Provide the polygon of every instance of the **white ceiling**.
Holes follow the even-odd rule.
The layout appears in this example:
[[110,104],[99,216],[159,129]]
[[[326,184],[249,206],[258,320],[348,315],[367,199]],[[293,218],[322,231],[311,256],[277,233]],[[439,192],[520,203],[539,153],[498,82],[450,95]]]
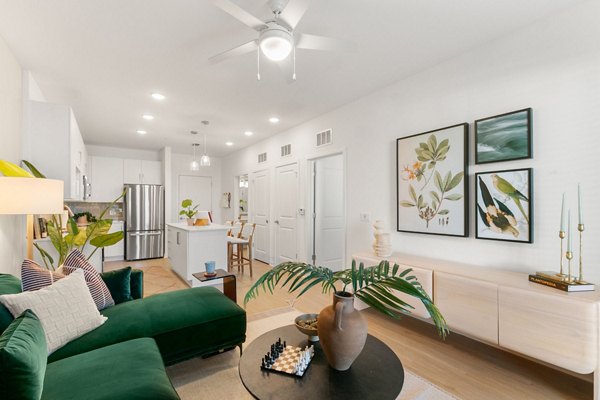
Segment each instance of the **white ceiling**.
[[[308,120],[428,67],[506,34],[558,10],[582,2],[578,0],[314,0],[296,30],[301,32],[345,38],[355,42],[357,50],[348,54],[297,50],[297,82],[288,85],[289,75],[263,58],[260,83],[256,79],[256,54],[252,53],[215,65],[207,64],[208,57],[253,39],[256,33],[205,0],[0,0],[0,34],[7,42],[24,68],[32,71],[48,101],[72,105],[86,143],[146,149],[158,149],[167,145],[180,152],[191,152],[191,143],[195,141],[188,131],[207,132],[210,155],[224,155]],[[257,16],[266,19],[269,14],[265,0],[233,0]],[[166,95],[168,99],[159,103],[149,97],[155,91]],[[282,119],[277,126],[266,120],[274,114]],[[142,113],[153,113],[155,121],[143,121]],[[211,121],[207,131],[201,126],[200,120]],[[134,132],[143,128],[149,133],[143,137]],[[256,134],[249,138],[242,133],[250,129]],[[228,139],[236,144],[232,147],[223,145]]]

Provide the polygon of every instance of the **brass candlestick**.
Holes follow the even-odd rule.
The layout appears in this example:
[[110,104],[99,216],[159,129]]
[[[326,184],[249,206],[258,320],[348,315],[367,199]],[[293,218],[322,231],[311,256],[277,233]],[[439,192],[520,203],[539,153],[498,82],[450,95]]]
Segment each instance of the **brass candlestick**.
[[557,274],[560,278],[564,278],[566,275],[564,274],[563,263],[563,245],[564,239],[566,235],[565,231],[560,230],[559,232],[560,244],[560,270],[559,274]]
[[571,275],[571,260],[573,259],[573,255],[572,251],[567,251],[566,253],[566,257],[568,261],[568,275],[566,279],[564,279],[568,282],[573,282],[573,279]]
[[584,224],[578,224],[577,228],[579,232],[579,272],[578,279],[575,281],[580,284],[583,284],[588,283],[583,280],[583,274],[582,269],[583,271],[582,258],[582,234],[584,230]]

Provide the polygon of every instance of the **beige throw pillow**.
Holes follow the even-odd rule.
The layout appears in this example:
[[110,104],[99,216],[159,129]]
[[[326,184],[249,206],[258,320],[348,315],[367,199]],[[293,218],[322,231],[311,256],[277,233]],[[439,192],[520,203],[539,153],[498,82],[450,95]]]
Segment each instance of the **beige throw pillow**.
[[76,270],[66,277],[61,279],[50,286],[31,292],[4,295],[0,296],[0,301],[11,313],[15,318],[28,309],[32,310],[38,317],[44,330],[49,354],[55,351],[69,342],[102,325],[108,319],[100,314],[88,289],[82,270]]

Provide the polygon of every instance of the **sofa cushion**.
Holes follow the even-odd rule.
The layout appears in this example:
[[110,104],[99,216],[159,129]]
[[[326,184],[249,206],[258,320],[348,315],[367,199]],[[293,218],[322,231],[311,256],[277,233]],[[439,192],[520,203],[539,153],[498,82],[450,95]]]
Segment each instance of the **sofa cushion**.
[[[21,281],[16,277],[12,275],[8,274],[0,274],[0,295],[7,294],[12,294],[21,293]],[[9,326],[14,319],[13,315],[10,312],[4,305],[0,303],[0,334]]]
[[1,398],[5,400],[39,400],[42,394],[47,358],[47,349],[45,335],[40,321],[32,311],[26,310],[12,322],[0,337],[0,389],[2,393]]
[[66,258],[62,270],[65,275],[68,275],[77,270],[82,270],[84,273],[86,283],[98,310],[101,310],[116,305],[107,286],[93,265],[89,263],[85,255],[75,248]]
[[53,352],[75,338],[79,337],[103,324],[107,318],[99,313],[89,292],[85,280],[83,271],[78,270],[50,286],[31,292],[24,292],[17,294],[5,294],[0,296],[0,302],[16,317],[29,308],[34,311],[38,317],[44,329],[49,354]]
[[116,305],[124,302],[133,300],[131,293],[131,267],[125,267],[125,268],[103,273],[101,276],[109,291]]
[[65,277],[63,273],[59,271],[52,271],[42,267],[34,261],[27,259],[23,261],[21,268],[21,278],[23,291],[34,291],[51,285],[55,282]]
[[157,400],[164,400],[179,399],[166,373],[161,356],[153,339],[143,338],[120,343],[64,359],[48,365],[45,378],[42,400]]
[[48,362],[52,362],[101,347],[140,337],[154,337],[166,364],[170,364],[196,355],[203,354],[241,343],[245,340],[246,315],[244,310],[213,287],[200,287],[158,294],[142,299],[126,302],[107,309],[102,312],[108,319],[105,324],[68,344],[51,355]]

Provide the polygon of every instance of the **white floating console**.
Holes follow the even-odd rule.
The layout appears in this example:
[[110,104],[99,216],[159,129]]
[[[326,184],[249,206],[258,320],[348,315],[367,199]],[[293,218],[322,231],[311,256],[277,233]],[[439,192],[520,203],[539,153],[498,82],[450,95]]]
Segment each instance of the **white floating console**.
[[[463,334],[474,339],[580,374],[594,373],[594,400],[600,400],[600,354],[600,321],[599,317],[600,291],[569,293],[546,287],[528,281],[528,274],[476,267],[396,253],[389,257],[379,258],[371,252],[353,254],[353,259],[368,266],[376,265],[384,259],[401,265],[401,268],[413,268],[418,279],[443,314],[451,331]],[[415,301],[401,293],[397,293],[402,300],[410,301],[413,306]],[[416,317],[423,317],[424,308],[415,310]]]

